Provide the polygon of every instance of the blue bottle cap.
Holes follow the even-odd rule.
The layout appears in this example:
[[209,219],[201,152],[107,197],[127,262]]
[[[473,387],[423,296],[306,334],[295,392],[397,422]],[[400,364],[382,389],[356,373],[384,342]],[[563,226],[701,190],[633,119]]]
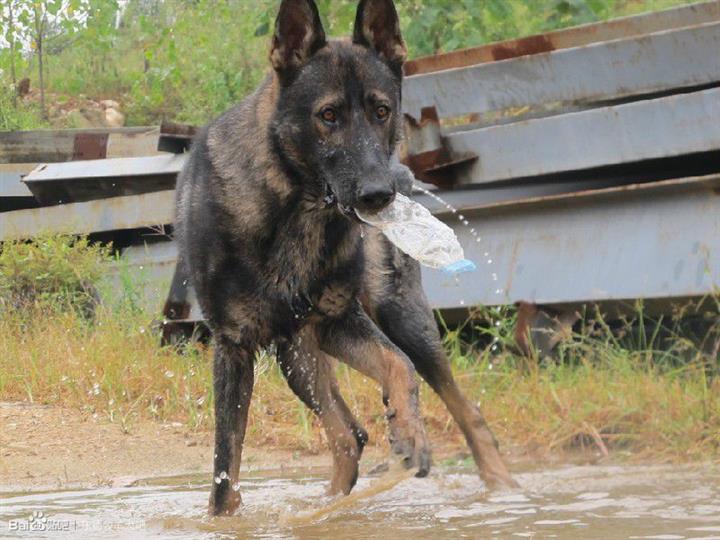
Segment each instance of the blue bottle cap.
[[475,264],[471,261],[466,259],[464,259],[443,267],[443,271],[449,274],[455,274],[475,271],[477,268]]

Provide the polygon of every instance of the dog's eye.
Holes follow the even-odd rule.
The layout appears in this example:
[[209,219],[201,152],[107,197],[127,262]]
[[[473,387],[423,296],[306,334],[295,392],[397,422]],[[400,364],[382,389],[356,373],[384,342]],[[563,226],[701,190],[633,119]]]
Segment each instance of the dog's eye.
[[376,108],[376,117],[380,120],[384,120],[389,116],[390,112],[390,108],[384,105],[382,105]]
[[321,111],[320,115],[323,121],[329,124],[335,124],[337,121],[337,116],[335,110],[330,107],[326,107]]

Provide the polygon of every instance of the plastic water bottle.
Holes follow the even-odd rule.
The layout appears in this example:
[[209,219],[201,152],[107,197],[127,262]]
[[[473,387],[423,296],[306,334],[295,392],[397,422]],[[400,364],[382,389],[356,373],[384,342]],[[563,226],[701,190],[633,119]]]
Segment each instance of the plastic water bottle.
[[476,270],[475,263],[464,258],[464,252],[453,230],[432,215],[428,209],[398,192],[393,203],[376,213],[356,212],[359,218],[366,223],[379,229],[399,249],[425,266],[438,269],[453,274]]

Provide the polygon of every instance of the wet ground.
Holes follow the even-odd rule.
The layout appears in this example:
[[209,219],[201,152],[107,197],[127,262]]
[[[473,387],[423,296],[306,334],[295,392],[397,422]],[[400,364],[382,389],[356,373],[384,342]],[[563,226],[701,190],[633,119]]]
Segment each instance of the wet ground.
[[129,487],[47,492],[28,494],[0,493],[0,536],[91,538],[329,538],[333,540],[360,539],[525,538],[590,539],[720,539],[720,470],[711,466],[683,467],[571,466],[517,474],[522,490],[488,493],[471,469],[435,468],[428,479],[405,479],[389,489],[372,494],[374,487],[392,477],[361,478],[356,490],[360,495],[346,504],[334,502],[322,494],[328,478],[326,470],[310,469],[293,472],[245,473],[242,483],[244,506],[239,517],[210,520],[205,517],[209,480],[207,475],[148,480]]

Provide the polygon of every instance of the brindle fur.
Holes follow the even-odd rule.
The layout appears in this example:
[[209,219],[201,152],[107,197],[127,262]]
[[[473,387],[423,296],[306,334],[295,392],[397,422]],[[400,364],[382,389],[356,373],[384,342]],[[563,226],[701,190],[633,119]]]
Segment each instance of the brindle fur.
[[328,437],[335,464],[329,493],[349,493],[357,479],[358,464],[367,435],[340,396],[333,368],[337,358],[381,383],[393,449],[423,477],[430,468],[430,452],[418,405],[417,370],[443,399],[465,435],[484,480],[513,484],[480,411],[459,392],[442,349],[437,327],[422,290],[418,264],[388,243],[380,234],[352,219],[352,208],[378,209],[388,204],[397,191],[409,192],[413,176],[393,156],[401,133],[400,90],[405,49],[392,0],[361,0],[352,41],[327,41],[313,0],[283,0],[277,19],[270,58],[274,71],[251,96],[204,129],[197,137],[178,181],[176,232],[180,249],[179,272],[188,272],[215,340],[214,379],[216,420],[214,478],[210,500],[210,514],[232,514],[241,502],[237,481],[253,381],[254,353],[275,344],[281,368],[295,394],[318,415]]

